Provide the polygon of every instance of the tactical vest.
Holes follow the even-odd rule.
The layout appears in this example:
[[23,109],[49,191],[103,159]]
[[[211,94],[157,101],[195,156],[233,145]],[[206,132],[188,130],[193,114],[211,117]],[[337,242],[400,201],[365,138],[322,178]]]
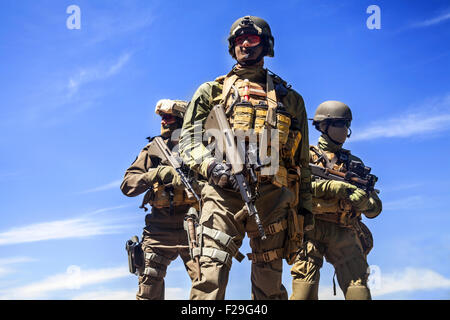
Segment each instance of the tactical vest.
[[299,146],[302,137],[300,131],[294,129],[292,125],[297,120],[286,110],[281,102],[277,102],[277,99],[273,83],[273,77],[268,74],[266,84],[262,84],[239,78],[235,75],[229,76],[223,76],[216,79],[219,83],[223,83],[223,90],[221,98],[221,102],[225,105],[226,112],[231,127],[237,136],[242,134],[246,137],[252,137],[258,144],[258,148],[261,147],[261,139],[263,132],[266,128],[273,128],[278,130],[278,136],[279,148],[275,149],[275,147],[270,143],[270,139],[267,140],[267,155],[270,156],[272,152],[279,152],[279,168],[276,173],[269,175],[262,175],[258,173],[258,178],[262,181],[269,181],[280,187],[289,187],[294,180],[298,180],[295,176],[299,173],[299,169],[294,160],[294,156]]
[[174,206],[191,205],[196,203],[196,199],[190,192],[185,189],[175,189],[168,186],[162,185],[157,181],[153,186],[152,190],[153,194],[148,203],[152,206],[156,208],[166,208],[170,207],[172,202],[173,207]]
[[[196,206],[198,205],[197,201],[195,197],[190,191],[185,188],[175,188],[170,184],[163,184],[162,181],[156,181],[153,185],[147,192],[144,196],[143,202],[141,208],[145,208],[145,204],[149,204],[153,207],[159,209],[166,208],[170,208],[171,214],[174,207],[187,205]],[[166,165],[166,163],[160,163],[161,165]]]

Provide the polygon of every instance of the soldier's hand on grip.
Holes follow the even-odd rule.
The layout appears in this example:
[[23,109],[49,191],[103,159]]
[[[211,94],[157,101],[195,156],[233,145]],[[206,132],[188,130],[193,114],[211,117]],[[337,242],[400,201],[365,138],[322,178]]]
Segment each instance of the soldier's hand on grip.
[[208,179],[209,183],[216,185],[222,188],[238,191],[239,189],[237,182],[231,172],[231,166],[227,164],[223,163],[212,162],[208,167],[207,173],[208,175]]
[[158,171],[158,175],[161,181],[164,185],[171,184],[175,188],[184,188],[184,186],[178,174],[174,168],[169,166],[161,166]]

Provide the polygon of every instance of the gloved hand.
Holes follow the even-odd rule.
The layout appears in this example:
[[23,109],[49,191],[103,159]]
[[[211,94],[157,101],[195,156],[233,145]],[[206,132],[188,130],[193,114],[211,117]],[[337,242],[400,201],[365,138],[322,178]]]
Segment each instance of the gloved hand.
[[236,192],[238,189],[238,185],[234,177],[231,173],[231,167],[229,164],[219,163],[214,161],[208,166],[207,173],[209,183],[216,185],[222,188],[235,190]]
[[355,188],[352,193],[349,197],[349,199],[352,205],[356,211],[358,211],[363,212],[367,210],[369,205],[369,198],[366,192],[363,190],[359,188]]
[[331,199],[335,198],[342,199],[346,199],[352,194],[356,187],[348,183],[339,181],[331,180],[320,180],[316,181],[312,182],[313,197],[320,199]]
[[160,180],[164,185],[171,184],[174,188],[178,189],[182,189],[184,188],[184,184],[183,184],[179,175],[173,167],[169,166],[160,166],[158,169],[158,176]]

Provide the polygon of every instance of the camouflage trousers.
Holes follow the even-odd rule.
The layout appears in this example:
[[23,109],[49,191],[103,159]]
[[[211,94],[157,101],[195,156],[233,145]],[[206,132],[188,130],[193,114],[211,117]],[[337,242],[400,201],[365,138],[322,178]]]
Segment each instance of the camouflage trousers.
[[[252,250],[251,283],[251,297],[256,300],[269,299],[288,299],[287,291],[282,283],[282,255],[277,255],[273,252],[280,252],[284,246],[287,230],[284,230],[268,235],[266,240],[261,240],[257,232],[257,226],[253,217],[247,217],[242,221],[235,220],[235,215],[242,209],[244,205],[239,192],[228,191],[208,184],[202,189],[203,206],[199,224],[208,228],[218,230],[232,237],[234,243],[239,249],[241,245],[246,232],[250,235],[250,246]],[[197,300],[224,300],[231,266],[231,258],[226,262],[220,261],[210,256],[202,254],[200,258],[201,272],[201,279],[193,281],[190,298]],[[256,202],[256,206],[262,222],[265,227],[287,217],[289,205],[295,198],[293,192],[285,188],[279,188],[269,183],[260,185],[260,196]],[[207,236],[202,236],[202,250],[209,248],[227,251],[227,248]],[[272,257],[264,261],[258,258],[270,252]]]
[[[137,300],[164,300],[165,296],[165,284],[164,280],[168,265],[179,256],[183,261],[187,272],[192,281],[195,276],[195,266],[190,256],[186,232],[183,228],[183,214],[175,214],[173,216],[162,215],[161,210],[153,210],[152,214],[146,216],[146,226],[143,231],[142,248],[144,255],[145,268],[143,272],[139,277],[139,290],[136,296]],[[187,213],[187,209],[182,211]]]
[[368,273],[368,264],[359,239],[355,231],[351,228],[341,226],[335,223],[321,220],[316,214],[315,228],[305,234],[305,240],[304,247],[299,251],[294,264],[291,269],[291,273],[293,278],[292,287],[292,295],[289,299],[296,300],[317,300],[320,275],[320,270],[323,264],[323,257],[334,266],[339,285],[344,294],[346,299],[350,299],[367,300],[371,299],[369,287],[367,287]]

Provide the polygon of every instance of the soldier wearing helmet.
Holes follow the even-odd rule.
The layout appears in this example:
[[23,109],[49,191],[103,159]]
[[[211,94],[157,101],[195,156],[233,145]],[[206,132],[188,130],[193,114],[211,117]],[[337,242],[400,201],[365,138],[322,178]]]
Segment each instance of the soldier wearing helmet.
[[[312,188],[313,192],[313,205],[312,209],[315,216],[315,228],[305,234],[305,244],[299,253],[291,270],[293,278],[291,299],[303,300],[308,299],[318,299],[318,292],[320,272],[323,262],[323,257],[334,266],[339,285],[347,299],[353,299],[366,300],[371,299],[370,291],[367,285],[368,273],[367,256],[373,245],[372,235],[367,227],[362,223],[361,218],[362,213],[368,218],[375,218],[382,211],[382,204],[375,191],[365,191],[347,182],[323,179],[313,176]],[[344,103],[337,101],[326,101],[317,108],[313,121],[315,128],[322,133],[317,146],[310,146],[311,163],[336,171],[347,172],[353,161],[362,164],[361,160],[342,147],[346,140],[351,134],[350,126],[352,119],[351,109]]]
[[[253,299],[288,299],[287,292],[281,281],[283,257],[291,264],[303,237],[303,225],[307,230],[313,226],[308,134],[307,118],[303,98],[278,76],[264,68],[264,57],[274,57],[274,38],[267,22],[259,17],[245,16],[232,23],[228,39],[230,54],[237,62],[229,73],[201,85],[195,93],[187,110],[180,138],[180,153],[188,166],[208,180],[202,191],[203,208],[200,219],[203,232],[198,235],[202,240],[202,247],[199,253],[201,268],[201,278],[192,283],[191,299],[224,299],[233,256],[240,262],[238,251],[246,234],[250,239],[251,252],[247,256],[252,262],[252,290],[251,295]],[[230,166],[221,159],[217,159],[203,139],[205,121],[213,107],[220,103],[224,108],[233,131],[257,134],[275,129],[279,131],[280,144],[271,146],[273,152],[278,152],[279,169],[269,173],[257,173],[257,183],[254,187],[259,195],[255,202],[267,239],[262,241],[253,217],[238,214],[244,205]],[[232,241],[220,241],[219,235]]]
[[[125,196],[134,197],[145,193],[141,207],[147,211],[146,205],[151,205],[151,213],[146,215],[142,239],[138,246],[138,253],[134,254],[134,260],[139,278],[139,289],[136,296],[138,300],[163,300],[165,296],[164,280],[166,273],[167,266],[180,255],[192,280],[195,276],[195,266],[190,257],[187,236],[183,226],[184,218],[190,207],[196,203],[195,198],[187,193],[175,169],[165,163],[161,163],[161,159],[149,155],[148,151],[152,138],[148,138],[150,143],[145,146],[137,158],[127,170],[120,188]],[[163,99],[157,103],[155,112],[161,117],[161,135],[171,151],[177,145],[176,130],[180,128],[187,103],[183,101]]]

